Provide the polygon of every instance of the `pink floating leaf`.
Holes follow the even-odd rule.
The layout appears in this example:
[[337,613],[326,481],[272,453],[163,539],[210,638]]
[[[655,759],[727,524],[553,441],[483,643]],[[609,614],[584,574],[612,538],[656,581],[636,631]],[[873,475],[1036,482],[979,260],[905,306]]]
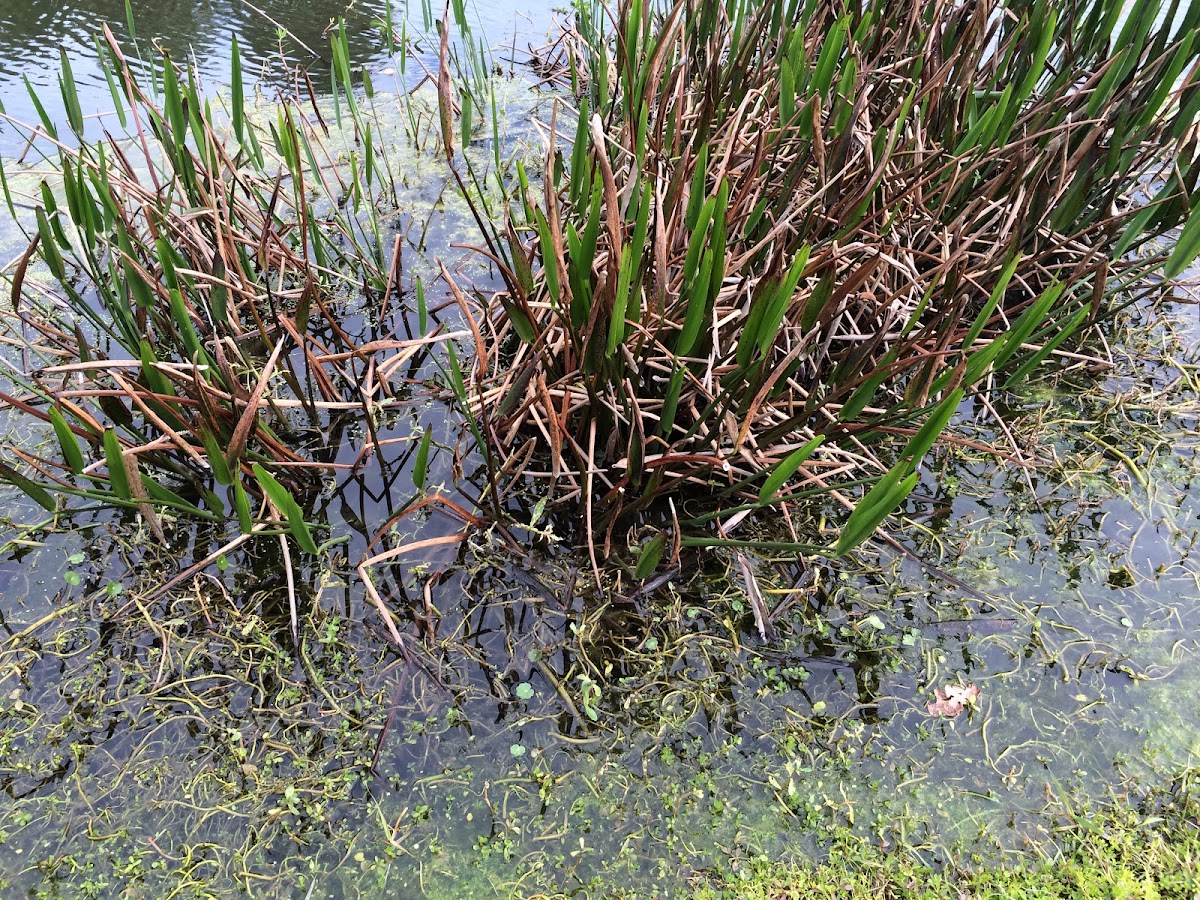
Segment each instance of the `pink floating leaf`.
[[928,714],[935,717],[954,717],[958,715],[968,706],[975,705],[980,695],[980,691],[976,684],[972,683],[966,686],[958,685],[947,685],[943,688],[935,689],[935,701],[927,705]]

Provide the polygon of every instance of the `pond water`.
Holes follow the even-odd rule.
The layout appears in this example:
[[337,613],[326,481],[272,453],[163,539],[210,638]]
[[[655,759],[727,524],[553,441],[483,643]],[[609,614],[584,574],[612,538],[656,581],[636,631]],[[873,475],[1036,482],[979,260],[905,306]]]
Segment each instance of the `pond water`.
[[[287,66],[307,68],[319,90],[327,89],[331,64],[330,33],[344,21],[353,67],[380,72],[395,65],[380,39],[381,24],[391,20],[399,27],[408,4],[401,0],[128,0],[134,31],[130,33],[126,0],[0,0],[0,100],[9,114],[22,122],[37,122],[37,111],[24,84],[27,78],[55,122],[64,119],[57,85],[61,51],[69,58],[84,115],[102,114],[112,109],[108,83],[96,62],[95,41],[106,23],[130,53],[140,50],[148,60],[157,46],[178,62],[190,59],[210,90],[228,84],[231,71],[231,38],[235,35],[241,47],[243,74],[266,98],[291,84]],[[521,49],[544,34],[551,16],[549,3],[517,0],[492,0],[472,6],[470,20],[500,49],[506,44]],[[23,145],[12,129],[0,125],[0,156],[12,157]],[[431,69],[435,64],[437,47],[418,45]],[[410,15],[422,27],[423,9],[415,3]],[[441,16],[442,3],[431,2],[432,15]],[[498,57],[509,58],[515,54],[501,51]]]
[[[467,505],[479,460],[459,450],[462,425],[449,405],[417,393],[377,426],[403,449],[323,488],[312,514],[349,539],[301,570],[303,644],[293,648],[277,544],[251,545],[165,593],[157,589],[188,559],[221,544],[200,528],[159,547],[137,522],[94,511],[36,528],[46,515],[10,489],[0,489],[0,852],[0,892],[17,896],[258,896],[303,897],[680,896],[712,873],[735,874],[750,861],[817,857],[834,835],[903,849],[935,865],[990,863],[1045,842],[1106,798],[1153,802],[1187,787],[1200,755],[1199,560],[1192,553],[1200,533],[1200,325],[1183,296],[1155,313],[1139,306],[1105,332],[1114,364],[1105,370],[1064,357],[1061,371],[992,401],[1008,433],[982,408],[963,409],[953,443],[931,455],[901,536],[916,558],[869,552],[854,570],[763,556],[748,560],[779,613],[776,641],[759,640],[735,559],[717,552],[687,559],[686,576],[629,603],[592,587],[586,557],[569,549],[570,521],[536,514],[532,497],[512,499],[516,545],[491,528],[384,570],[380,581],[406,639],[395,647],[353,573],[371,532],[414,496],[412,438],[435,429],[429,478]],[[187,52],[218,85],[229,67],[225,37],[236,28],[256,66],[279,50],[269,15],[287,26],[282,52],[301,63],[332,17],[347,13],[359,64],[388,69],[372,24],[382,4],[214,2],[134,5],[138,36]],[[98,110],[109,95],[86,65],[86,32],[97,16],[124,19],[123,4],[9,4],[0,18],[0,69],[7,108],[14,78],[52,85],[57,43],[66,43]],[[396,131],[392,155],[407,188],[388,225],[405,238],[407,277],[464,254],[449,245],[470,236],[465,211],[446,190],[448,176]],[[530,120],[547,113],[516,79],[505,129],[507,148],[537,144]],[[360,425],[334,421],[324,438],[335,462],[354,462],[363,444]],[[979,702],[953,719],[930,715],[936,691],[976,686]],[[454,534],[459,523],[432,510],[403,520],[404,539]],[[402,324],[347,318],[360,341]],[[1000,464],[970,441],[990,441],[1032,468]],[[529,20],[492,6],[489,34]]]

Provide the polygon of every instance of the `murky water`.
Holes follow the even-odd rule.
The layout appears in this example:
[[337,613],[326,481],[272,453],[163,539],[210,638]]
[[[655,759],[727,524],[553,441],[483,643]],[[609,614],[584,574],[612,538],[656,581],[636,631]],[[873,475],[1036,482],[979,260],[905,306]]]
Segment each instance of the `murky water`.
[[[417,395],[377,424],[401,449],[323,487],[312,511],[350,541],[301,571],[303,647],[293,648],[276,543],[238,552],[161,597],[153,591],[187,558],[220,543],[199,529],[157,549],[134,521],[85,512],[61,530],[22,530],[44,517],[10,490],[0,491],[10,526],[0,529],[0,852],[0,893],[67,896],[248,894],[287,897],[677,896],[710,871],[735,871],[746,860],[803,858],[840,830],[944,864],[965,851],[990,861],[1047,835],[1084,797],[1144,796],[1200,763],[1197,635],[1200,631],[1200,433],[1200,336],[1193,307],[1182,305],[1120,329],[1115,371],[1070,373],[1005,397],[1000,409],[1022,454],[1038,462],[1027,475],[963,444],[931,458],[904,539],[918,557],[971,587],[966,591],[907,558],[867,557],[865,570],[809,569],[798,559],[757,557],[752,566],[780,612],[778,641],[759,641],[734,561],[718,552],[687,560],[688,576],[635,603],[617,603],[588,586],[587,560],[563,547],[567,523],[543,518],[511,544],[491,530],[381,571],[379,582],[406,639],[395,648],[352,568],[370,534],[413,497],[411,438],[435,429],[429,481],[470,490],[478,460],[456,453],[461,426],[449,405]],[[302,61],[342,3],[135,4],[139,41],[156,36],[177,54],[190,50],[216,84],[228,69],[227,33],[237,28],[249,59]],[[0,56],[6,107],[22,72],[46,86],[62,40],[98,110],[108,94],[80,39],[96,16],[123,20],[122,3],[4,6]],[[470,235],[464,209],[447,200],[448,175],[396,135],[407,193],[390,220],[416,270]],[[383,6],[358,0],[347,8],[358,63],[386,69],[372,22]],[[335,462],[354,463],[362,446],[361,427],[348,417],[323,434]],[[979,703],[953,719],[930,715],[936,689],[977,686]],[[459,523],[432,508],[401,523],[408,540],[453,533]],[[508,141],[537,143],[528,97],[514,108]],[[1008,444],[983,412],[960,421],[958,434]],[[403,309],[395,321],[347,320],[359,342],[402,327]],[[492,6],[496,34],[525,20]],[[513,516],[531,520],[532,501],[512,499]],[[265,13],[293,32],[279,40]]]

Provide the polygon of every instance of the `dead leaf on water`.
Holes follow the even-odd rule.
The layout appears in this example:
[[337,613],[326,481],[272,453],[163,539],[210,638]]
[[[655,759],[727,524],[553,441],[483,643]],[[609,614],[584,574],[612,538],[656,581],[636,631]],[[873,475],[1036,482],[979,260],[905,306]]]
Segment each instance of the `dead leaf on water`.
[[958,715],[968,706],[974,705],[980,697],[980,691],[976,684],[972,683],[965,686],[959,685],[947,685],[943,688],[935,689],[935,701],[927,705],[928,714],[935,717],[954,717]]

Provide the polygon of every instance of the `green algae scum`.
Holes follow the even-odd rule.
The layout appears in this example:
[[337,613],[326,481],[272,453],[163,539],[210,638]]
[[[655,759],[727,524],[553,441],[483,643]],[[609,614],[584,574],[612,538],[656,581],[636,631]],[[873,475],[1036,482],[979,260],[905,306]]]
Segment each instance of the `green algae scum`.
[[1200,558],[1200,318],[1188,267],[1200,246],[1200,214],[1193,213],[1200,7],[1154,3],[831,4],[822,2],[579,3],[569,11],[306,2],[216,3],[186,10],[94,0],[0,12],[3,296],[0,336],[0,897],[1193,898],[1200,896]]

